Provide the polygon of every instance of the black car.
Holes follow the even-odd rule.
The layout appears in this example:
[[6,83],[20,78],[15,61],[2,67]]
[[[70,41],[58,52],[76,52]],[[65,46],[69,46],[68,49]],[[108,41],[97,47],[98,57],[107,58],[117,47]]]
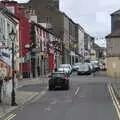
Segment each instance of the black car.
[[52,72],[50,76],[49,74],[49,84],[48,82],[49,86],[49,90],[53,90],[57,87],[62,87],[60,88],[67,89],[68,91],[69,87],[69,78],[67,74],[63,72],[54,72],[53,74]]

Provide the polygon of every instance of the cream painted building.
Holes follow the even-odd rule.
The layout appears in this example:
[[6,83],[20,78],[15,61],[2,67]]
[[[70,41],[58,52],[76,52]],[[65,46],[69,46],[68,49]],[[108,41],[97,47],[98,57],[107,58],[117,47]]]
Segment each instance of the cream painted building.
[[107,47],[107,75],[113,77],[119,77],[120,79],[120,10],[117,11],[111,14],[111,25],[112,23],[111,28],[111,32],[107,37],[106,35]]
[[96,60],[97,59],[96,55],[96,51],[93,49],[91,49],[91,60]]
[[[19,54],[19,24],[18,24],[19,22],[17,18],[12,14],[8,11],[8,9],[3,6],[0,6],[0,48],[1,58],[5,63],[11,67],[12,67],[12,42],[10,38],[10,35],[9,35],[12,30],[13,29],[16,34],[14,42],[15,50],[14,54],[15,62],[15,69],[19,71],[19,61],[20,63]],[[7,47],[6,49],[2,47]]]

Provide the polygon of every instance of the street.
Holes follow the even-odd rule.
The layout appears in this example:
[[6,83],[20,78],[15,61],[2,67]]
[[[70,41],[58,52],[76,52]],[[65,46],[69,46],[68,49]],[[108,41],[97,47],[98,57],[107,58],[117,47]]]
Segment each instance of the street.
[[[118,120],[117,112],[116,111],[114,106],[109,92],[106,83],[106,77],[104,76],[96,75],[94,78],[92,75],[88,76],[78,76],[75,74],[73,74],[70,79],[71,79],[70,88],[68,91],[63,90],[47,91],[46,90],[46,94],[43,97],[36,99],[36,101],[30,103],[25,105],[25,106],[13,112],[6,116],[3,120],[51,120]],[[38,90],[39,86],[35,87],[37,88],[33,88]]]

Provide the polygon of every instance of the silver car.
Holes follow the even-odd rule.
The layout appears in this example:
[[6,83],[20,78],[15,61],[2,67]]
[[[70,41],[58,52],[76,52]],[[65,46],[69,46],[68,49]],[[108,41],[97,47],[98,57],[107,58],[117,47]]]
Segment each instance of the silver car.
[[59,72],[64,72],[68,74],[71,74],[72,72],[72,68],[70,64],[61,64],[59,68],[58,69]]
[[75,63],[72,67],[72,71],[77,71],[79,69],[79,65],[82,63]]
[[77,70],[77,74],[80,75],[90,75],[91,73],[90,66],[86,63],[82,63],[84,64],[79,65],[79,69]]

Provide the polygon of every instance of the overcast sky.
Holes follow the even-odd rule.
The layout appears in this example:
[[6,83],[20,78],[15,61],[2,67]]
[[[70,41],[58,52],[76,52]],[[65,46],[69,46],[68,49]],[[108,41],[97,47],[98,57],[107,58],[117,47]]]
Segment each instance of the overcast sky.
[[[107,35],[109,32],[110,34],[110,29],[111,21],[110,14],[115,11],[119,9],[120,9],[120,0],[60,0],[60,7],[61,11],[63,11],[76,22],[80,24],[88,33],[96,37],[101,37]],[[25,2],[29,0],[27,0],[17,0],[20,2]],[[104,40],[101,40],[100,45],[104,44]]]

